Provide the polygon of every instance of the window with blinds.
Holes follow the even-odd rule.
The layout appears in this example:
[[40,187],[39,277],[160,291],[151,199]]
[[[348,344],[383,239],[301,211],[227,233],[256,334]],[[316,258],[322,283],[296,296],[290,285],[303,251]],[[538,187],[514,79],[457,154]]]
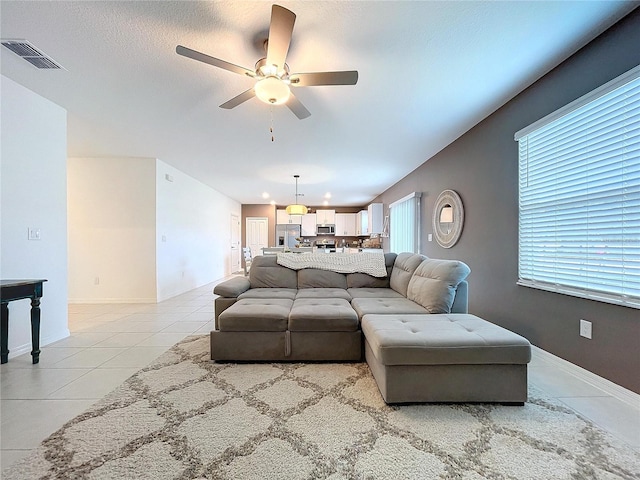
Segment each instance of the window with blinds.
[[390,251],[397,253],[408,252],[419,253],[420,243],[420,203],[421,193],[414,192],[390,204]]
[[519,145],[519,284],[526,286],[633,307],[640,308],[640,65],[625,74],[517,133],[515,137]]

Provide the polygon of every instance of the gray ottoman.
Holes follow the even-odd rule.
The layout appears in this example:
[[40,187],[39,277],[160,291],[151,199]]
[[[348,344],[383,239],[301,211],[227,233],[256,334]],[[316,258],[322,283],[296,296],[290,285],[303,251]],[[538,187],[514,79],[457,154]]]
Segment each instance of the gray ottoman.
[[249,298],[240,300],[220,314],[218,321],[218,330],[223,331],[286,331],[289,313],[293,304],[293,300],[276,298],[276,299]]
[[298,299],[278,298],[269,299],[268,298],[242,298],[226,309],[219,315],[216,329],[211,332],[211,360],[219,361],[362,361],[362,333],[359,327],[358,317],[347,300],[339,298],[302,298]]
[[288,316],[293,304],[293,299],[279,299],[245,298],[236,302],[221,313],[218,318],[217,330],[212,331],[210,335],[211,347],[211,359],[218,361],[248,361],[271,360],[284,360],[288,349],[287,340]]
[[289,328],[290,332],[315,331],[357,331],[359,328],[358,316],[347,300],[339,298],[296,298],[291,309],[289,316]]
[[494,402],[523,405],[527,398],[527,365],[531,358],[531,349],[528,340],[510,331],[470,314],[382,315],[368,314],[362,320],[362,328],[365,338],[365,356],[384,399],[388,403],[435,402]]
[[357,315],[347,300],[340,298],[296,298],[291,309],[288,324],[291,356],[301,361],[316,360],[360,361],[362,357],[362,335]]

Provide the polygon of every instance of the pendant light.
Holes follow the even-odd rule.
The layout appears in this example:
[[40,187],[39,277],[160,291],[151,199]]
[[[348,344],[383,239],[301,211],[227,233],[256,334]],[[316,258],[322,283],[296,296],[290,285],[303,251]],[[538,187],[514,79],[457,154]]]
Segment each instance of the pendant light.
[[296,185],[295,196],[295,203],[287,206],[285,211],[290,215],[305,215],[308,211],[307,207],[298,203],[298,197],[302,195],[298,195],[298,181],[299,175],[294,175]]

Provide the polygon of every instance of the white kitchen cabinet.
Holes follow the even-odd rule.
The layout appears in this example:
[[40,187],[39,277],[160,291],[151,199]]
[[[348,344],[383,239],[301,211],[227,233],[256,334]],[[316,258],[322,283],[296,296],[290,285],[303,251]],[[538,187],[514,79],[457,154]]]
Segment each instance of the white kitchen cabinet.
[[301,225],[301,233],[302,237],[312,237],[317,235],[316,230],[317,220],[316,222],[317,214],[307,214],[302,216]]
[[344,213],[346,214],[336,213],[335,216],[335,236],[356,236],[357,214],[353,213]]
[[276,212],[276,224],[295,224],[302,225],[302,215],[289,215],[283,208],[282,210],[278,209]]
[[381,234],[383,231],[383,203],[373,203],[369,205],[367,210],[368,214],[368,234]]
[[335,215],[336,216],[335,210],[331,210],[318,209],[316,212],[316,216],[317,224],[322,225],[332,225],[336,223]]
[[363,210],[357,213],[356,236],[369,236],[368,227],[368,210]]

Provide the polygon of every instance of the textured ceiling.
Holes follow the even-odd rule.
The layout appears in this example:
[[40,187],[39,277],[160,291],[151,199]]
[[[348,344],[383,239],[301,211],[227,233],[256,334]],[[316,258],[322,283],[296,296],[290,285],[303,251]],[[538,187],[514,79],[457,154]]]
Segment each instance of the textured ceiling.
[[[3,39],[26,39],[64,66],[66,70],[38,70],[3,47],[1,51],[1,73],[68,110],[68,150],[70,156],[117,156],[158,158],[243,203],[291,203],[294,191],[293,174],[300,174],[300,190],[307,205],[321,205],[326,192],[331,192],[331,205],[363,205],[384,191],[637,6],[637,2],[597,1],[470,1],[466,2],[406,1],[287,1],[278,3],[296,13],[297,18],[287,62],[293,72],[359,70],[359,80],[356,86],[301,87],[294,92],[313,115],[300,121],[285,107],[271,107],[254,98],[230,111],[217,107],[252,86],[252,80],[175,54],[178,43],[249,69],[263,55],[262,44],[268,33],[271,2],[120,1],[0,1],[0,32]],[[274,128],[275,142],[271,142],[270,125]]]

